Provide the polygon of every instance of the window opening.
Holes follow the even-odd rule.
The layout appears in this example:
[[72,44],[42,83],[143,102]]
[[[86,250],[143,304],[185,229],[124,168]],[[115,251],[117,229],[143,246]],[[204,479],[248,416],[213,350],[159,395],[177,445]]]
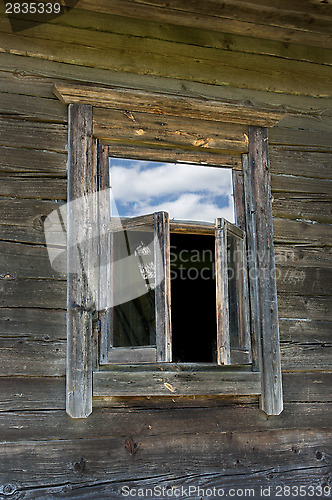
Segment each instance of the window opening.
[[217,359],[216,353],[217,339],[216,310],[215,256],[215,236],[206,235],[180,234],[170,232],[171,288],[171,310],[173,361],[178,362],[205,362],[216,363]]
[[[157,347],[156,334],[156,318],[158,307],[156,299],[155,260],[153,241],[153,228],[145,226],[122,230],[128,221],[143,220],[146,214],[164,211],[170,214],[170,293],[172,361],[183,363],[217,363],[217,334],[214,224],[216,217],[234,218],[232,173],[230,169],[200,165],[168,163],[109,157],[111,197],[111,218],[120,222],[119,232],[111,232],[112,278],[113,305],[110,321],[110,361],[124,361],[126,356],[147,362],[155,360],[156,351],[134,352],[133,348]],[[184,233],[172,231],[173,222],[183,221]],[[207,234],[198,229],[203,220],[208,227]],[[188,228],[192,220],[196,226],[194,234]],[[238,313],[235,302],[232,310],[233,318]],[[126,262],[129,256],[130,265],[119,266],[119,262]],[[116,348],[132,348],[123,352]],[[237,290],[233,298],[237,301]]]
[[169,212],[170,219],[214,222],[216,217],[222,217],[234,223],[234,207],[232,177],[232,172],[230,168],[216,167],[212,166],[137,160],[111,157],[109,161],[110,169],[110,183],[112,190],[112,215],[117,215],[121,217],[133,217],[161,211]]

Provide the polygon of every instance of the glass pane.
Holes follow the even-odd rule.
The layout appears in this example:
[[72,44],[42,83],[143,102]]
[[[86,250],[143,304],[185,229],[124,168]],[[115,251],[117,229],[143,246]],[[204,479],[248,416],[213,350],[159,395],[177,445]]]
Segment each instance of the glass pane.
[[243,283],[243,263],[242,240],[228,231],[227,239],[228,245],[227,251],[228,269],[228,276],[229,310],[230,332],[231,348],[238,348],[244,346],[244,339],[242,338],[244,334],[244,327],[243,323],[244,319]]
[[112,233],[112,274],[113,312],[112,316],[113,328],[113,347],[155,346],[156,342],[155,313],[155,273],[153,229],[145,226],[138,229],[128,229]]
[[231,169],[198,165],[165,163],[128,159],[110,158],[110,174],[113,204],[112,209],[113,215],[124,217],[138,216],[157,211],[167,211],[171,218],[182,220],[192,220],[214,222],[216,217],[223,217],[233,223],[234,219],[232,177]]

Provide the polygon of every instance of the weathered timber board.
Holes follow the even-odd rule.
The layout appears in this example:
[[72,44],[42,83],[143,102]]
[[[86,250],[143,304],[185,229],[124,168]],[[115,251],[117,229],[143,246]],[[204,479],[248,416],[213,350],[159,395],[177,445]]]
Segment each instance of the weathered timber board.
[[332,400],[331,386],[332,382],[332,372],[312,372],[306,373],[283,373],[284,400],[287,402],[291,401],[316,402],[320,402],[324,403]]
[[[65,410],[65,377],[45,377],[1,377],[2,396],[0,402],[0,411],[35,410],[51,409],[56,410]],[[94,398],[94,406],[123,408],[129,410],[133,408],[142,409],[152,408],[159,409],[175,408],[179,410],[190,407],[207,408],[215,407],[222,408],[228,405],[233,406],[239,402],[244,409],[243,402],[250,398],[238,397],[183,397],[173,396],[154,398],[139,397],[129,398]],[[332,402],[331,386],[332,382],[332,372],[311,372],[293,373],[289,372],[283,374],[284,401],[315,402]],[[238,411],[242,411],[238,405]]]
[[[275,198],[275,193],[280,192],[293,193],[318,194],[324,195],[330,199],[332,198],[332,180],[326,179],[318,179],[314,177],[305,177],[289,174],[291,175],[279,174],[280,175],[273,174],[271,177],[271,186],[273,195]],[[321,166],[318,161],[315,166],[312,164],[312,174],[315,175],[314,169],[320,170]],[[327,153],[326,160],[332,159]],[[306,161],[304,157],[303,162]]]
[[332,259],[332,247],[318,247],[303,245],[298,245],[276,244],[275,247],[275,261],[277,266],[294,266],[302,268],[303,267],[330,268]]
[[332,370],[332,342],[326,343],[321,343],[317,340],[309,344],[303,344],[299,342],[281,342],[280,345],[282,370],[293,371],[297,371],[301,372],[310,370],[330,371]]
[[278,293],[284,292],[289,293],[293,293],[299,295],[307,295],[312,296],[316,295],[325,296],[332,295],[332,268],[328,269],[324,268],[314,268],[304,267],[306,268],[282,266],[277,264],[276,266],[277,284]]
[[9,279],[13,280],[17,278],[21,278],[66,279],[66,274],[53,269],[50,263],[47,248],[42,246],[27,244],[0,241],[0,253],[1,257],[0,266],[0,279]]
[[151,91],[159,92],[162,88],[164,92],[168,92],[183,96],[234,101],[240,103],[247,104],[251,102],[256,108],[273,107],[282,111],[318,115],[332,115],[332,99],[324,97],[316,98],[311,96],[293,95],[250,89],[229,88],[224,85],[220,86],[216,85],[211,86],[187,80],[164,78],[141,74],[135,74],[74,65],[69,63],[63,64],[57,62],[30,57],[22,57],[14,54],[0,53],[0,62],[3,70],[13,72],[25,78],[51,78],[54,84],[60,79],[85,83],[90,82],[96,84],[112,85],[135,89],[139,88]]
[[207,372],[189,372],[185,373],[169,371],[162,372],[158,371],[147,372],[141,371],[127,371],[118,372],[114,370],[109,372],[104,371],[100,372],[94,372],[93,377],[93,395],[96,396],[151,396],[166,396],[171,394],[188,395],[200,394],[207,395],[219,394],[224,395],[256,395],[261,393],[259,375],[257,372],[238,372],[240,371],[224,372],[215,371]]
[[[2,339],[0,341],[0,377],[15,376],[31,376],[33,377],[64,376],[66,372],[66,341],[49,341],[44,340],[36,341],[19,338],[13,339]],[[45,338],[48,333],[47,323],[45,323]],[[49,397],[52,397],[50,393]]]
[[[34,176],[38,175],[45,176],[46,173],[48,177],[57,177],[61,176],[65,177],[66,173],[67,154],[63,154],[54,152],[30,149],[4,147],[0,146],[0,171],[11,174],[18,173],[21,175],[29,175]],[[29,146],[34,146],[34,144],[29,144]]]
[[[110,198],[103,197],[96,209],[98,220],[99,229],[97,231],[98,242],[99,248],[97,260],[98,266],[96,282],[100,304],[104,304],[97,313],[98,329],[93,329],[92,356],[93,369],[96,369],[98,365],[107,362],[110,346],[113,345],[113,308],[106,308],[106,304],[112,303],[113,299],[112,274],[113,274],[113,258],[112,254],[113,242],[113,235],[107,232],[107,228],[110,222],[111,213]],[[97,175],[97,189],[101,191],[110,187],[109,156],[109,151],[107,146],[101,145],[98,141],[94,141],[93,146],[95,151],[94,162]],[[101,266],[101,259],[105,265]]]
[[274,234],[274,241],[277,243],[300,243],[298,244],[306,243],[312,246],[325,246],[323,245],[331,246],[332,238],[332,225],[330,224],[312,223],[304,221],[296,221],[287,219],[275,218],[273,220]]
[[323,321],[332,321],[331,297],[317,296],[312,297],[296,295],[293,293],[278,293],[279,316],[282,318],[301,319],[305,319]]
[[[330,151],[332,146],[330,140],[332,128],[329,132],[325,131],[309,130],[301,130],[279,127],[271,128],[270,137],[271,144],[275,146],[280,145],[285,146],[285,145],[302,148]],[[118,121],[114,111],[114,119],[112,112],[100,109],[96,110],[95,116],[96,128],[95,126],[96,135],[101,134],[99,125],[105,128],[107,123],[111,124],[113,119]],[[252,123],[259,122],[259,118],[256,118],[256,111],[253,109],[253,117],[251,121],[250,116],[250,107],[247,112],[247,121]],[[172,122],[170,118],[163,115],[163,119],[158,121],[159,125],[164,123],[168,128]],[[227,129],[227,125],[218,124],[214,123],[214,129]],[[135,105],[131,108],[129,104],[126,112],[132,112],[136,115],[135,111],[137,107]],[[201,124],[200,130],[209,130],[209,123]],[[183,124],[188,124],[188,131],[190,131],[190,121],[186,122],[183,119]],[[209,134],[215,137],[211,131]],[[211,130],[213,130],[212,123],[211,124]],[[241,124],[240,117],[235,123],[239,120]],[[141,115],[138,111],[138,117]],[[92,102],[93,98],[88,101]],[[131,119],[134,123],[134,118]],[[104,134],[107,133],[105,129]],[[222,115],[219,117],[222,119]],[[231,121],[231,117],[228,119]],[[143,123],[141,121],[143,129]],[[218,148],[218,146],[213,147]]]
[[281,319],[279,323],[280,327],[281,350],[282,358],[282,369],[289,371],[296,370],[300,371],[307,370],[332,370],[332,360],[331,356],[332,348],[332,341],[331,336],[332,326],[332,322],[322,321],[311,321],[291,320]]
[[[35,500],[49,498],[69,498],[73,500],[91,500],[91,498],[103,498],[122,499],[130,490],[141,493],[141,488],[146,489],[149,495],[153,492],[153,488],[158,486],[157,492],[158,496],[162,489],[166,492],[173,490],[175,494],[183,492],[187,495],[189,491],[198,491],[204,487],[217,491],[223,486],[223,493],[233,495],[234,491],[244,491],[254,499],[255,491],[258,496],[261,490],[268,491],[279,491],[276,487],[284,486],[305,487],[309,491],[315,491],[315,487],[319,485],[326,485],[328,466],[321,462],[318,466],[301,469],[300,467],[294,469],[290,466],[280,472],[277,467],[267,471],[258,470],[253,473],[236,473],[230,472],[226,469],[207,473],[203,470],[196,472],[186,471],[185,476],[179,471],[170,474],[166,472],[155,477],[149,475],[137,477],[136,475],[127,479],[127,484],[123,481],[121,473],[118,479],[108,481],[96,479],[85,481],[81,478],[65,482],[65,484],[52,485],[44,482],[36,487],[32,486],[20,486],[6,485],[7,489],[11,495],[24,495],[25,500]],[[85,469],[85,462],[76,462],[78,470]],[[240,463],[240,459],[235,459],[236,463]],[[265,490],[268,486],[272,490]],[[297,451],[295,447],[293,452]],[[123,490],[124,486],[128,487]]]
[[94,135],[100,139],[112,141],[118,140],[189,146],[244,152],[248,151],[246,138],[247,126],[193,119],[189,118],[183,118],[145,113],[127,111],[107,110],[100,108],[94,108]]
[[[26,75],[17,68],[17,71],[4,71],[0,70],[0,92],[4,92],[10,94],[22,95],[24,97],[29,96],[45,98],[55,100],[55,97],[52,90],[54,84],[54,80],[41,77]],[[15,96],[12,96],[12,100],[14,100]]]
[[249,138],[249,153],[247,161],[243,158],[244,183],[245,187],[247,236],[248,249],[256,254],[255,258],[257,262],[257,280],[251,280],[251,287],[250,292],[255,289],[254,281],[257,281],[258,302],[255,296],[252,320],[256,314],[259,319],[255,328],[255,333],[258,345],[258,355],[261,377],[262,394],[259,407],[269,415],[279,415],[283,409],[283,404],[280,353],[276,272],[274,261],[274,246],[273,225],[268,147],[268,136],[267,129],[249,126],[248,132]]
[[[54,340],[51,334],[54,325],[50,325],[50,330],[45,321],[44,332],[40,331],[41,340],[35,340],[29,333],[25,335],[0,339],[0,376],[30,376],[34,377],[65,376],[66,350],[66,341]],[[216,376],[212,377],[209,383],[209,376],[204,377],[200,374],[194,384],[183,375],[182,385],[177,385],[175,374],[155,376],[155,380],[159,379],[162,381],[153,383],[148,374],[142,374],[136,378],[130,372],[118,374],[113,379],[113,386],[99,391],[99,383],[95,382],[96,396],[100,393],[126,397],[146,396],[148,394],[177,397],[177,387],[179,387],[179,394],[183,394],[184,385],[188,396],[199,393],[206,395],[215,393],[217,388],[229,395],[235,394],[242,395],[259,392],[258,383],[238,382],[233,382],[233,373],[226,385],[221,382],[216,383]],[[313,337],[312,342],[281,342],[281,349],[283,354],[282,371],[304,371],[331,370],[331,344]],[[175,393],[163,386],[164,382],[169,383],[175,389]],[[64,336],[65,330],[60,331],[61,325],[59,323],[59,337]],[[156,392],[156,384],[160,384],[160,391]],[[106,371],[100,377],[108,376]]]
[[10,118],[0,120],[0,146],[15,147],[23,147],[34,149],[46,150],[58,152],[65,152],[67,143],[67,126],[63,124],[43,122],[38,122],[21,120]]
[[274,146],[280,145],[287,146],[293,146],[305,149],[308,148],[316,149],[319,151],[324,151],[331,152],[332,147],[331,140],[331,132],[326,132],[311,130],[299,130],[279,127],[272,128],[269,132],[269,145]]
[[[87,481],[114,481],[121,476],[122,484],[134,478],[138,481],[148,475],[153,484],[160,481],[163,474],[172,474],[172,484],[175,478],[179,478],[179,484],[184,484],[184,475],[194,475],[193,483],[197,482],[199,475],[203,474],[206,480],[211,473],[240,475],[262,471],[262,462],[269,474],[275,472],[302,471],[301,478],[306,482],[303,469],[324,466],[325,472],[329,472],[332,442],[331,437],[331,429],[322,430],[284,430],[260,432],[237,432],[236,436],[219,428],[214,432],[200,430],[201,439],[197,439],[197,434],[184,433],[182,428],[181,436],[172,434],[167,437],[151,435],[133,434],[129,431],[126,437],[104,437],[100,439],[76,439],[72,440],[36,441],[9,442],[2,444],[2,459],[6,469],[1,478],[3,482],[12,482],[14,472],[16,488],[38,485],[56,485],[75,481],[81,488]],[[20,460],[20,467],[18,471],[17,462],[18,455]],[[316,457],[317,450],[321,453]],[[270,453],[273,446],[274,453]]]
[[317,343],[326,344],[331,343],[332,321],[327,321],[292,319],[286,319],[282,318],[279,319],[280,335],[281,340],[285,342],[296,342],[304,344],[313,344]]
[[[289,320],[281,319],[279,323],[280,327],[280,335],[282,342],[282,352],[284,353],[283,368],[289,370],[297,368],[313,369],[316,365],[321,370],[323,365],[327,366],[331,365],[329,344],[331,344],[330,334],[332,326],[332,322],[317,321]],[[25,358],[29,356],[30,348],[25,349],[28,340],[50,342],[66,340],[66,325],[65,310],[50,310],[25,308],[17,309],[3,308],[1,312],[0,325],[0,338],[12,339],[12,345],[20,345],[20,338],[26,342],[20,347]]]
[[[325,15],[329,16],[332,13],[331,6],[322,4],[319,5],[314,2],[309,2],[304,4],[301,0],[293,0],[292,7],[296,9],[303,14],[306,13],[310,14]],[[271,7],[279,9],[282,11],[289,7],[287,0],[246,0],[248,3],[262,6],[263,8],[267,7]]]
[[332,133],[332,120],[330,116],[319,115],[311,116],[305,116],[301,114],[285,114],[278,125],[284,129],[296,129],[303,130],[320,131],[324,133]]
[[[170,9],[168,4],[164,2],[148,2],[140,1],[138,6],[129,0],[114,0],[106,2],[102,0],[95,2],[91,0],[82,0],[79,8],[106,13],[139,18],[150,21],[162,22],[176,25],[208,29],[212,31],[237,34],[245,32],[249,36],[302,44],[306,44],[321,47],[327,47],[327,41],[322,39],[315,29],[308,30],[308,19],[302,11],[303,4],[295,8],[290,16],[289,9],[284,10],[272,8],[262,9],[261,5],[251,6],[246,3],[228,3],[219,4],[211,1],[203,6],[201,4],[183,1]],[[314,7],[310,5],[310,14],[325,13],[324,7],[319,11],[317,3]],[[301,21],[303,26],[304,31],[298,28]],[[271,15],[273,19],[271,23]]]
[[1,179],[0,188],[0,196],[4,196],[14,198],[22,198],[27,199],[31,198],[35,199],[54,200],[66,200],[67,196],[66,189],[67,184],[65,179],[57,179],[45,177],[21,177],[17,175],[14,177],[2,175]]
[[[326,486],[327,466],[323,464],[313,468],[295,469],[290,468],[281,472],[276,469],[272,472],[258,471],[253,474],[229,474],[227,470],[223,472],[201,472],[192,474],[188,472],[183,476],[172,475],[171,480],[168,473],[158,476],[157,480],[148,476],[138,478],[134,477],[129,479],[127,484],[122,481],[121,476],[118,480],[106,481],[93,480],[93,483],[78,481],[67,482],[63,485],[52,486],[48,484],[43,484],[38,487],[18,487],[6,486],[12,494],[18,494],[22,491],[26,500],[34,500],[47,498],[69,498],[73,500],[89,500],[93,498],[103,498],[122,499],[133,487],[132,491],[141,492],[140,488],[146,489],[149,495],[155,486],[159,486],[157,494],[163,489],[167,492],[175,488],[174,494],[188,493],[190,487],[192,492],[204,487],[217,491],[222,484],[224,489],[223,494],[230,492],[231,496],[236,491],[246,491],[246,495],[260,494],[261,489],[265,491],[279,491],[277,487],[290,485],[300,487],[305,487],[310,491],[315,491],[315,486],[322,484]],[[269,486],[272,490],[264,490]],[[124,485],[128,488],[123,490]]]
[[65,377],[54,377],[46,376],[40,377],[1,377],[0,381],[2,392],[2,396],[0,404],[0,411],[25,410],[57,409],[65,412]]
[[[64,22],[52,22],[45,25],[35,26],[32,21],[30,30],[37,38],[64,41],[79,44],[86,43],[82,35],[88,28],[91,41],[91,46],[100,48],[109,47],[116,49],[132,50],[140,52],[145,50],[151,53],[178,55],[189,55],[194,45],[197,58],[208,59],[217,59],[217,53],[224,53],[227,61],[230,56],[249,55],[264,56],[277,55],[284,60],[291,59],[296,63],[300,60],[304,61],[313,59],[315,63],[331,64],[331,57],[328,50],[306,49],[301,46],[295,47],[289,43],[287,48],[280,42],[264,46],[263,40],[253,40],[248,37],[238,37],[239,41],[232,44],[232,37],[228,38],[201,31],[193,30],[187,30],[187,38],[184,34],[176,39],[180,29],[173,28],[173,33],[171,28],[158,23],[158,30],[161,36],[151,34],[151,30],[155,29],[155,24],[131,21],[135,25],[136,33],[130,33],[130,29],[117,29],[112,26],[112,17],[102,16],[95,13],[90,17],[82,15],[80,11],[75,9],[71,14],[71,21],[68,25]],[[7,34],[5,18],[1,18],[1,30]],[[31,32],[23,35],[31,37]],[[97,24],[101,17],[101,26]],[[194,42],[200,37],[200,43]],[[282,61],[276,61],[276,66]],[[146,29],[143,34],[143,25]],[[119,18],[115,17],[115,23]]]
[[[332,222],[332,196],[323,194],[292,193],[278,192],[273,194],[272,207],[274,217],[292,219],[302,219],[331,224]],[[330,181],[322,181],[327,183]]]
[[189,163],[206,165],[232,167],[237,170],[241,169],[241,161],[240,152],[234,151],[223,154],[214,152],[204,148],[197,149],[193,151],[174,147],[145,145],[141,145],[124,143],[113,143],[109,146],[110,156],[119,157],[130,158],[153,161],[168,162]]
[[[248,54],[219,49],[195,46],[195,51],[192,46],[136,37],[130,37],[48,24],[42,24],[18,35],[8,34],[7,19],[0,21],[2,51],[8,53],[14,51],[18,54],[69,63],[98,68],[184,79],[213,84],[289,93],[298,93],[306,95],[329,96],[330,83],[328,66],[316,65],[313,73],[312,63],[296,61],[256,54]],[[242,84],[244,70],[246,74],[246,83]]]
[[[124,35],[149,38],[155,40],[162,40],[189,45],[193,45],[194,41],[203,47],[211,47],[236,52],[279,56],[288,59],[314,62],[318,64],[331,64],[331,54],[328,49],[322,47],[318,48],[312,46],[289,43],[285,44],[280,41],[275,41],[247,36],[213,32],[206,29],[193,28],[166,25],[161,22],[153,22],[114,15],[102,15],[98,12],[86,12],[76,8],[61,18],[62,24],[79,27],[87,27],[91,30],[100,30],[107,32],[120,33]],[[56,19],[52,23],[58,24],[60,20]]]
[[[328,49],[322,47],[318,48],[313,46],[290,43],[286,44],[279,40],[271,40],[237,34],[219,32],[203,29],[184,26],[171,25],[160,22],[149,21],[140,19],[135,15],[135,19],[112,14],[81,10],[76,7],[59,18],[49,21],[53,24],[79,28],[88,28],[92,31],[99,31],[146,38],[154,40],[161,40],[190,45],[198,41],[200,46],[217,48],[235,52],[240,52],[271,55],[282,57],[288,59],[307,61],[324,64],[331,64],[331,54]],[[4,13],[3,7],[0,13]],[[33,14],[29,18],[33,20]]]
[[[1,292],[0,307],[30,307],[56,309],[66,309],[66,282],[64,279],[63,281],[51,279],[17,279],[4,279],[0,280],[0,288]],[[47,324],[45,326],[47,329]]]
[[[276,146],[269,146],[269,152],[272,174],[283,174],[297,176],[303,176],[313,178],[327,179],[332,180],[332,171],[331,167],[332,159],[332,154],[328,152],[324,152],[294,151]],[[272,175],[272,180],[275,178]],[[282,182],[280,178],[279,182]]]
[[2,240],[23,242],[39,244],[45,245],[44,226],[44,222],[47,216],[54,210],[62,206],[64,202],[24,199],[13,199],[0,199],[0,210],[1,214],[0,227],[0,239]]
[[67,113],[65,107],[60,104],[59,102],[52,99],[16,94],[12,94],[8,92],[0,92],[1,109],[0,116],[2,118],[12,118],[29,119],[58,123],[67,123]]
[[216,323],[217,327],[216,350],[217,363],[220,364],[231,365],[231,354],[230,347],[231,345],[229,313],[229,301],[227,271],[227,222],[221,218],[217,218],[215,221],[215,244],[216,300]]
[[[97,286],[97,275],[93,272],[94,254],[98,254],[96,240],[98,233],[95,228],[98,219],[96,198],[90,196],[96,191],[98,184],[98,175],[95,158],[95,143],[92,138],[93,128],[93,111],[91,106],[85,105],[70,104],[68,110],[68,202],[74,202],[75,210],[67,211],[67,281],[66,285],[67,329],[66,410],[69,415],[74,418],[85,418],[92,412],[92,312],[95,308],[93,292]],[[83,245],[78,245],[78,242],[87,242]]]
[[66,340],[66,314],[64,310],[59,310],[31,308],[2,308],[0,311],[0,338],[8,338],[20,340],[25,339],[49,342]]
[[250,432],[295,429],[306,429],[310,427],[318,430],[331,427],[329,415],[332,409],[332,403],[310,403],[306,405],[302,403],[288,403],[281,418],[268,418],[258,411],[257,404],[247,405],[235,405],[221,405],[217,408],[189,408],[161,410],[157,408],[143,411],[137,409],[129,412],[125,409],[94,409],[90,419],[76,421],[69,419],[63,411],[16,411],[0,412],[0,441],[18,442],[23,441],[34,441],[37,434],[39,440],[56,440],[60,435],[63,440],[79,439],[83,436],[91,438],[120,437],[126,438],[129,430],[134,435],[140,435],[144,438],[150,436],[163,436],[167,438],[171,435],[180,436],[186,428],[186,434],[201,434],[203,429],[208,429],[217,434],[220,428],[224,432]]
[[195,98],[188,99],[172,95],[165,96],[161,94],[124,89],[120,90],[113,87],[108,87],[85,85],[55,84],[54,93],[63,102],[67,104],[73,103],[90,104],[97,108],[106,108],[101,110],[96,109],[94,115],[95,121],[109,123],[113,115],[109,117],[105,109],[115,109],[140,114],[144,112],[152,114],[176,116],[183,118],[191,118],[224,123],[268,126],[274,126],[285,114],[271,109],[256,109],[252,106],[246,106],[241,103],[229,102],[221,102],[217,100],[206,100]]
[[[159,362],[170,362],[172,358],[171,301],[170,255],[170,229],[169,214],[166,212],[156,212],[153,216],[154,231],[155,245],[154,255],[155,269],[155,282],[159,284],[155,291],[155,311],[156,345],[156,360]],[[145,218],[148,220],[148,216]]]

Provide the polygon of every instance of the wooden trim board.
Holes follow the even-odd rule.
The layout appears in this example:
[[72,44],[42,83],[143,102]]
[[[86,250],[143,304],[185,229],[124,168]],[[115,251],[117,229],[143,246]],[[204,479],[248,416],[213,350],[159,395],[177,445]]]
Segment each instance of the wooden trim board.
[[274,127],[286,113],[266,108],[259,109],[235,102],[182,97],[166,94],[139,90],[119,89],[113,87],[84,85],[56,84],[53,91],[60,100],[66,104],[74,103],[87,104],[100,108],[123,110],[129,113],[137,112],[173,116],[231,123],[252,125],[266,127]]
[[[92,411],[92,365],[91,346],[92,324],[92,300],[89,280],[93,257],[90,228],[92,223],[93,213],[93,207],[88,197],[93,191],[92,132],[92,106],[73,104],[69,106],[68,196],[67,223],[67,364],[67,400],[66,404],[67,412],[72,418],[80,418],[87,417]],[[75,200],[79,200],[76,205]]]
[[94,392],[94,396],[153,396],[192,395],[259,395],[261,391],[259,373],[255,372],[234,370],[232,371],[218,371],[214,370],[208,371],[170,371],[166,369],[165,371],[156,370],[144,371],[101,371],[93,373]]

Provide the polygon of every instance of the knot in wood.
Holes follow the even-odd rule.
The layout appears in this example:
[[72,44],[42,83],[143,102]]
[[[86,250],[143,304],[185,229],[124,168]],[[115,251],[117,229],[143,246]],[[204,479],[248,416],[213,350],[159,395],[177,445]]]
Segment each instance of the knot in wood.
[[75,462],[73,466],[75,471],[83,473],[86,467],[86,463],[84,459],[82,457],[79,462]]
[[37,231],[42,232],[44,231],[44,222],[47,217],[47,215],[40,215],[34,219],[33,222],[33,226]]
[[131,438],[126,438],[125,445],[125,449],[133,456],[137,453],[138,449],[138,444]]
[[2,494],[6,496],[9,495],[11,495],[15,492],[16,488],[11,484],[7,484],[3,486],[2,490]]

